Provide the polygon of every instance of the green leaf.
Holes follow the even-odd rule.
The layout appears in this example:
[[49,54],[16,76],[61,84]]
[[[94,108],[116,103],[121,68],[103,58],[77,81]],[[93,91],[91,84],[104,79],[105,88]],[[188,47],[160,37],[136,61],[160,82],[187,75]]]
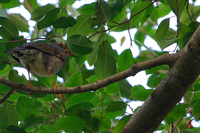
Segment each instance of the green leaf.
[[69,107],[68,107],[66,111],[67,111],[68,115],[71,115],[76,116],[81,109],[85,109],[90,110],[90,109],[95,107],[94,106],[91,102],[82,102],[78,103]]
[[9,40],[17,40],[19,38],[19,34],[18,30],[11,20],[7,18],[3,17],[0,17],[0,26],[1,24],[0,31],[0,36],[4,38],[4,39],[8,41]]
[[93,116],[91,122],[91,126],[90,126],[93,131],[98,132],[99,120],[97,117]]
[[196,117],[195,118],[195,120],[200,120],[200,112],[199,114],[200,110],[200,100],[198,100],[198,101],[195,105],[192,112],[192,116]]
[[154,78],[160,74],[157,73],[153,73],[149,78],[147,84],[149,87],[154,88],[153,83]]
[[82,74],[79,72],[75,72],[77,73],[72,74],[69,78],[65,85],[67,87],[73,87],[82,85]]
[[179,46],[180,50],[182,50],[188,42],[191,37],[194,33],[195,32],[187,32],[179,41]]
[[122,80],[117,82],[120,88],[120,92],[123,98],[124,97],[129,98],[131,94],[131,87],[132,87],[127,80],[123,79],[125,80]]
[[[0,70],[2,70],[8,65],[6,63],[0,63]],[[4,55],[0,55],[0,61],[6,61],[7,57],[7,56]]]
[[67,33],[67,38],[69,38],[73,35],[78,35],[87,36],[91,29],[91,16],[87,14],[83,14],[85,15],[79,15],[77,18],[77,23],[72,27],[70,27]]
[[156,29],[155,40],[156,42],[160,42],[162,39],[163,41],[168,32],[169,26],[169,19],[164,19],[160,24],[158,27],[157,31]]
[[8,3],[12,0],[1,0],[0,3]]
[[108,130],[104,130],[100,133],[112,133],[112,132]]
[[175,38],[170,40],[160,40],[158,43],[158,44],[162,50],[168,46],[169,46],[177,41],[180,37],[177,37],[179,38]]
[[29,26],[27,21],[24,17],[19,14],[11,14],[9,15],[11,19],[15,25],[20,31],[25,32],[29,32]]
[[119,101],[115,101],[115,102],[110,103],[106,109],[106,111],[107,113],[112,112],[121,111],[125,110],[127,105],[123,102]]
[[66,116],[68,117],[64,117],[59,120],[58,119],[57,125],[58,127],[67,132],[79,132],[83,130],[86,126],[86,124],[83,120],[78,117],[74,116]]
[[68,58],[64,66],[57,74],[59,76],[65,79],[69,78],[68,77],[69,65],[69,61]]
[[78,113],[77,116],[83,120],[84,120],[87,125],[90,125],[91,123],[91,112],[86,109],[81,108]]
[[76,10],[78,11],[82,14],[88,14],[92,15],[94,12],[96,2],[92,2],[94,3],[86,4],[85,4],[78,9]]
[[139,90],[145,90],[145,88],[141,85],[136,85],[132,87],[131,90],[131,94],[132,94]]
[[132,53],[130,49],[127,49],[123,51],[120,55],[118,59],[118,64],[117,62],[118,66],[118,70],[121,72],[126,70],[131,67],[131,66],[133,63],[133,57]]
[[60,17],[60,18],[56,20],[53,24],[53,27],[57,29],[61,28],[65,28],[74,26],[77,22],[76,21],[73,17]]
[[[38,79],[38,82],[43,84],[47,87],[53,87],[53,85],[52,81],[50,77],[41,77],[33,75]],[[54,79],[58,77],[55,75],[51,77],[55,80],[53,81],[58,81]]]
[[[172,8],[170,9],[175,13],[173,14],[177,14],[179,18],[180,18],[180,17],[185,6],[187,2],[187,0],[178,0],[176,1],[172,0],[167,1],[169,2],[169,6]],[[177,12],[177,7],[178,9],[178,15]]]
[[115,128],[113,129],[113,133],[118,133],[122,131],[122,130],[125,126],[132,116],[133,115],[128,115],[126,116],[125,116],[121,119],[119,121]]
[[145,35],[141,32],[139,31],[138,30],[135,34],[134,39],[135,44],[140,48],[141,46],[141,44],[136,41],[135,40],[139,40],[138,41],[144,44]]
[[16,83],[22,83],[28,85],[28,83],[24,75],[20,76],[19,76],[17,71],[15,70],[10,70],[9,74],[9,78],[8,76],[9,80],[10,80]]
[[180,104],[177,105],[172,109],[168,115],[172,118],[173,121],[176,121],[181,118],[186,116],[186,108],[184,107]]
[[83,55],[85,55],[91,53],[92,51],[95,47],[95,46],[88,38],[81,35],[74,35],[70,37],[67,41],[67,42],[72,50],[77,53]]
[[97,48],[94,48],[92,52],[89,54],[88,53],[87,60],[88,64],[91,66],[96,63],[96,62],[98,58],[99,47],[95,47]]
[[[4,3],[2,4],[5,9],[13,8],[19,6],[20,6],[21,2],[20,4],[19,0],[12,0],[8,3]],[[1,0],[1,1],[2,1],[3,0]]]
[[107,86],[106,91],[105,89],[105,93],[110,94],[120,93],[120,89],[118,83],[114,82],[116,83],[113,83]]
[[147,69],[145,70],[146,74],[151,74],[158,71],[159,70],[164,66],[156,66],[158,67],[154,67],[150,69]]
[[36,116],[32,114],[33,115],[31,115],[27,117],[23,120],[22,121],[22,128],[25,129],[26,129],[37,126],[38,125],[43,123],[44,119],[42,116],[40,116],[36,117]]
[[53,9],[47,12],[47,13],[44,18],[37,23],[37,26],[39,30],[43,28],[51,26],[53,23],[54,22],[55,22],[60,11],[60,8],[56,8],[54,9]]
[[32,17],[31,15],[31,20],[33,20],[37,21],[41,19],[47,12],[55,8],[55,6],[51,4],[47,4],[47,5],[39,7],[33,11],[32,15],[31,13]]
[[151,93],[152,93],[153,89],[146,89],[148,90],[144,89],[146,90],[139,90],[132,94],[131,97],[132,98],[134,98],[134,100],[143,101],[144,101],[148,98]]
[[24,7],[32,14],[32,13],[34,10],[34,9],[38,8],[38,5],[37,0],[25,0],[23,3]]
[[86,55],[83,55],[79,56],[79,58],[74,58],[74,60],[76,64],[78,69],[81,69],[83,66],[86,60],[87,56]]
[[[131,14],[130,19],[133,15],[134,17],[130,20],[129,25],[130,23],[130,27],[134,27],[136,23],[140,21],[143,17],[145,15],[145,11],[141,12],[139,11],[141,11],[147,7],[147,6],[152,2],[148,1],[137,0],[137,1],[131,11]],[[137,13],[140,12],[139,14]]]
[[109,4],[109,5],[111,9],[111,19],[114,19],[117,15],[121,13],[123,6],[123,1],[121,0],[115,0],[115,1]]
[[4,129],[11,125],[13,125],[17,126],[18,124],[18,115],[16,109],[11,104],[6,102],[2,108],[1,107],[0,114],[0,129]]
[[110,22],[111,18],[111,11],[110,7],[107,2],[106,2],[102,0],[100,2],[96,2],[95,8],[95,12],[99,12],[97,14],[97,19],[98,17],[99,21],[106,22]]
[[165,76],[167,74],[162,74],[164,73],[161,74],[157,76],[153,79],[153,86],[156,87],[162,80]]
[[[110,55],[114,58],[116,56],[115,52],[111,46],[110,42],[107,40],[104,41],[97,45],[99,46],[98,57],[99,57],[103,54],[105,53]],[[118,55],[117,56],[118,58]]]
[[155,7],[153,5],[153,4],[150,6],[144,11],[145,13],[143,17],[140,21],[142,25],[147,21],[152,14],[152,12],[153,12]]
[[68,101],[66,105],[66,108],[72,107],[71,106],[79,103],[91,101],[94,97],[96,95],[92,92],[86,92],[84,93],[76,94],[71,97]]
[[101,121],[99,130],[100,132],[106,129],[110,129],[111,125],[111,120],[106,116],[104,116]]
[[42,125],[44,126],[40,126],[40,128],[43,132],[43,130],[50,133],[58,133],[59,132],[57,128],[53,125]]
[[11,125],[10,126],[6,128],[6,131],[9,133],[28,133],[26,131],[17,126]]
[[32,114],[36,115],[37,117],[39,114],[39,112],[37,107],[36,106],[35,102],[31,99],[27,97],[23,96],[20,96],[17,101],[16,106],[17,111],[18,113],[21,117],[23,119]]
[[191,22],[190,15],[189,17],[188,12],[190,14],[194,14],[192,16],[192,20],[196,20],[197,18],[198,16],[199,18],[199,14],[200,10],[199,6],[195,6],[191,4],[190,3],[189,8],[193,10],[188,10],[187,8],[184,8],[182,12],[181,16],[179,20],[180,22],[186,25],[189,25]]
[[101,55],[97,61],[94,66],[95,66],[95,70],[97,79],[100,80],[106,78],[115,74],[116,72],[116,63],[114,59],[110,54],[105,53]]
[[189,32],[194,32],[192,28],[189,26],[182,23],[180,23],[179,28],[180,28],[178,33],[179,34],[177,35],[182,37]]

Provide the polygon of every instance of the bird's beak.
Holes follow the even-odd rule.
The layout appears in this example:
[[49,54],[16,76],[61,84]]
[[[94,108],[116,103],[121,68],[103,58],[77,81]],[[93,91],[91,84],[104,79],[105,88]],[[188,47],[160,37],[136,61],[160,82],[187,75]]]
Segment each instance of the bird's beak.
[[78,56],[73,53],[72,52],[70,49],[67,49],[66,53],[67,57],[70,56],[76,57],[79,58],[79,56]]

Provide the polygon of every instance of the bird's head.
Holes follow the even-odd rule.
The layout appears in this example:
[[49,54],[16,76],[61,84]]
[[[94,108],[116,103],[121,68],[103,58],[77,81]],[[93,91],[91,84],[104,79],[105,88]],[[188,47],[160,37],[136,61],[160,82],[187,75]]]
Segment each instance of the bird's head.
[[67,56],[67,57],[70,56],[76,57],[79,58],[78,56],[74,54],[66,44],[62,42],[55,42],[57,43],[53,43],[55,44],[63,49]]

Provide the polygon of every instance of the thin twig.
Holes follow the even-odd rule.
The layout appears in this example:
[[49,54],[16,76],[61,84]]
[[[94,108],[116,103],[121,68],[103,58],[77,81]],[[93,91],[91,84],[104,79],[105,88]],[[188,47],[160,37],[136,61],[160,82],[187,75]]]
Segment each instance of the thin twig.
[[101,115],[97,129],[98,132],[99,130],[100,126],[103,116],[103,104],[101,96],[99,95],[101,106]]
[[66,116],[68,116],[68,114],[66,110],[65,104],[64,104],[62,100],[61,102],[64,108]]
[[173,121],[171,117],[170,116],[171,126],[171,133],[173,133]]
[[0,104],[4,102],[8,97],[9,99],[9,96],[16,90],[11,89],[8,93],[6,93],[4,97],[1,99],[0,100]]
[[99,31],[89,37],[90,38],[91,38],[97,34],[102,32],[106,32],[110,30],[115,27],[125,24],[129,23],[131,20],[132,19],[139,14],[144,11],[149,7],[154,4],[154,3],[158,1],[159,0],[156,0],[151,3],[146,7],[140,11],[133,15],[132,15],[130,19],[124,22],[120,23],[118,23],[118,25],[111,26],[111,27],[105,30],[101,31]]
[[52,103],[53,102],[49,102],[49,104],[52,109],[57,117],[60,119],[60,118],[57,113]]
[[53,36],[46,38],[39,38],[25,39],[17,40],[13,40],[6,42],[0,43],[0,45],[3,44],[15,43],[28,40],[32,41],[33,40],[42,39],[49,40],[53,38],[54,37],[62,37],[64,35],[56,36],[58,35],[53,35]]
[[186,10],[187,8],[187,13],[191,21],[194,28],[195,30],[196,28],[196,27],[190,15],[188,10],[189,4],[189,0],[187,2]]

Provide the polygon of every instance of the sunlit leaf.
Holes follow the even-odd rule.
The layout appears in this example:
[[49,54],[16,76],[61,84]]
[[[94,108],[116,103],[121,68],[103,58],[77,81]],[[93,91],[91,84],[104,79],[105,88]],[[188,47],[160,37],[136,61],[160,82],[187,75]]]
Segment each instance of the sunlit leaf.
[[168,32],[169,26],[169,19],[164,19],[160,24],[158,27],[157,31],[156,29],[155,39],[157,42],[161,41],[162,39],[163,41]]
[[133,63],[133,57],[132,53],[130,49],[126,49],[128,50],[124,50],[120,55],[118,59],[118,64],[117,62],[118,68],[118,69],[120,72],[123,71],[128,70],[126,69],[130,68]]
[[168,46],[169,46],[177,41],[179,38],[173,38],[175,39],[167,40],[160,40],[158,43],[158,44],[162,50]]
[[31,15],[31,20],[33,20],[37,21],[41,19],[47,12],[55,8],[55,6],[51,4],[47,4],[47,5],[39,7],[33,11],[33,13]]
[[0,36],[7,40],[17,40],[19,37],[19,33],[17,28],[10,19],[4,17],[0,17],[0,26],[1,24],[0,31]]
[[77,23],[72,27],[70,27],[67,33],[67,36],[68,38],[72,36],[73,35],[78,35],[87,36],[89,32],[91,29],[91,16],[87,14],[83,14],[85,15],[81,15],[77,17]]
[[65,86],[69,87],[73,87],[82,85],[82,76],[80,72],[77,72],[75,73],[69,77],[68,81],[66,82]]
[[[135,24],[140,21],[145,14],[145,11],[141,12],[139,11],[141,11],[147,7],[150,3],[150,1],[147,1],[137,0],[134,6],[131,11],[130,18],[132,18],[130,22],[131,27],[134,27]],[[137,13],[140,12],[139,14]]]

